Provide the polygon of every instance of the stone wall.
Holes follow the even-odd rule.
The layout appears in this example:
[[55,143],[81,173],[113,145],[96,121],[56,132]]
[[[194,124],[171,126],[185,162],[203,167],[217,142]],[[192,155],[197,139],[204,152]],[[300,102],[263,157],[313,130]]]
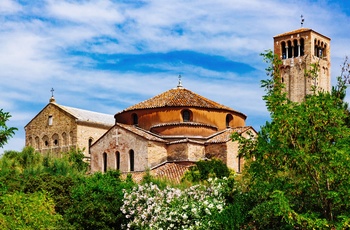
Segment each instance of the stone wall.
[[60,108],[54,103],[50,103],[31,120],[25,128],[26,134],[26,141],[25,145],[34,147],[39,152],[56,156],[60,156],[60,153],[69,151],[72,148],[78,148],[82,150],[84,149],[84,153],[85,157],[90,157],[89,150],[89,138],[93,142],[103,135],[108,129],[108,127],[96,124],[79,124],[73,116]]

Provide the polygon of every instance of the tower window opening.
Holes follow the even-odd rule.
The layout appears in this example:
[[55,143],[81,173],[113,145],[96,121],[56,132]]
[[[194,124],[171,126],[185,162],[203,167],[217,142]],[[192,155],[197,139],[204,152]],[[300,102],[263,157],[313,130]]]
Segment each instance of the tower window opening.
[[303,56],[304,54],[304,40],[302,37],[300,40],[300,56]]
[[296,40],[294,40],[293,43],[293,56],[295,57],[299,57],[300,56],[299,49],[298,41]]
[[291,41],[288,41],[287,44],[288,45],[287,52],[287,58],[291,58],[293,54],[292,53],[293,48],[292,45]]
[[281,43],[282,53],[282,59],[286,59],[286,43],[284,42]]

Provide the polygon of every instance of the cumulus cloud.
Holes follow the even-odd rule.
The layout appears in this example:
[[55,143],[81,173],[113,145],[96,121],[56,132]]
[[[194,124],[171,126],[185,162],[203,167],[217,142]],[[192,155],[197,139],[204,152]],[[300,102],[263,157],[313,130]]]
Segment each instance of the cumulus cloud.
[[184,87],[248,115],[247,125],[252,125],[257,129],[269,118],[261,97],[264,93],[260,87],[260,80],[265,78],[264,64],[258,54],[273,47],[272,37],[284,32],[299,28],[301,13],[305,18],[305,26],[331,37],[332,75],[337,75],[338,69],[345,55],[349,54],[349,12],[346,1],[340,2],[327,1],[277,0],[237,0],[233,1],[221,0],[175,0],[163,1],[151,0],[147,1],[79,0],[45,0],[24,2],[12,0],[1,0],[0,5],[0,107],[12,114],[13,118],[10,124],[21,129],[4,149],[21,149],[24,144],[24,125],[47,104],[53,87],[57,102],[64,105],[113,114],[133,104],[149,98],[176,86],[178,74],[182,74]]

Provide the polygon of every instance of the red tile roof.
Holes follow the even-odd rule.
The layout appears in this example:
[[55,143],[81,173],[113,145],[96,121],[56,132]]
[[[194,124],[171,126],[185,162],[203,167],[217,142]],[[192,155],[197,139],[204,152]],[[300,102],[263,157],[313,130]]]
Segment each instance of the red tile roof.
[[133,125],[128,125],[120,123],[116,123],[116,126],[118,126],[127,130],[139,136],[151,141],[166,142],[168,142],[153,134],[151,132],[147,132],[147,131],[137,127]]
[[[166,162],[157,166],[150,170],[150,173],[152,177],[168,180],[176,183],[180,183],[182,178],[185,173],[190,167],[194,165],[194,164],[195,163],[187,161],[189,162]],[[125,180],[129,173],[132,177],[133,181],[137,183],[140,183],[146,174],[146,171],[138,172],[124,172],[121,174],[121,178]]]
[[175,162],[177,163],[172,162],[168,162],[155,168],[151,170],[151,175],[155,177],[160,178],[166,179],[177,183],[180,183],[182,178],[185,173],[190,167],[194,165],[194,163],[192,162]]
[[[224,132],[218,133],[218,135],[214,135],[212,138],[208,139],[205,143],[225,143],[231,140],[231,135],[235,132],[237,132],[239,134],[243,133],[252,128],[251,126],[246,126],[244,127],[239,127],[226,129]],[[254,132],[256,131],[254,130],[253,130]]]
[[298,29],[284,33],[274,36],[274,38],[281,37],[285,36],[292,35],[299,33],[306,32],[313,32],[329,39],[328,37],[317,32],[312,30],[313,29],[305,28],[300,28]]
[[223,109],[238,112],[228,107],[208,99],[189,90],[185,88],[181,87],[176,87],[147,100],[144,101],[127,108],[120,113],[127,111],[142,109],[160,108],[165,107],[196,107],[214,109]]

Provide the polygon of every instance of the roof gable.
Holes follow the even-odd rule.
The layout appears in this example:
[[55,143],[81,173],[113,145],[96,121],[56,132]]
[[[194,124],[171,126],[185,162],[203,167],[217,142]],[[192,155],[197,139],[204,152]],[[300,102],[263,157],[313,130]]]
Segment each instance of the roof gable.
[[56,104],[58,107],[75,117],[78,121],[82,121],[91,123],[95,123],[108,125],[113,126],[115,122],[114,117],[113,115],[95,112],[87,110],[80,109]]
[[60,105],[55,102],[51,102],[45,106],[39,113],[37,113],[35,117],[31,119],[25,127],[26,127],[34,120],[44,111],[50,106],[54,106],[68,114],[70,116],[78,120],[79,121],[81,121],[94,124],[100,124],[109,126],[113,126],[115,122],[114,116],[112,115],[100,113],[95,112],[76,108],[65,106]]

